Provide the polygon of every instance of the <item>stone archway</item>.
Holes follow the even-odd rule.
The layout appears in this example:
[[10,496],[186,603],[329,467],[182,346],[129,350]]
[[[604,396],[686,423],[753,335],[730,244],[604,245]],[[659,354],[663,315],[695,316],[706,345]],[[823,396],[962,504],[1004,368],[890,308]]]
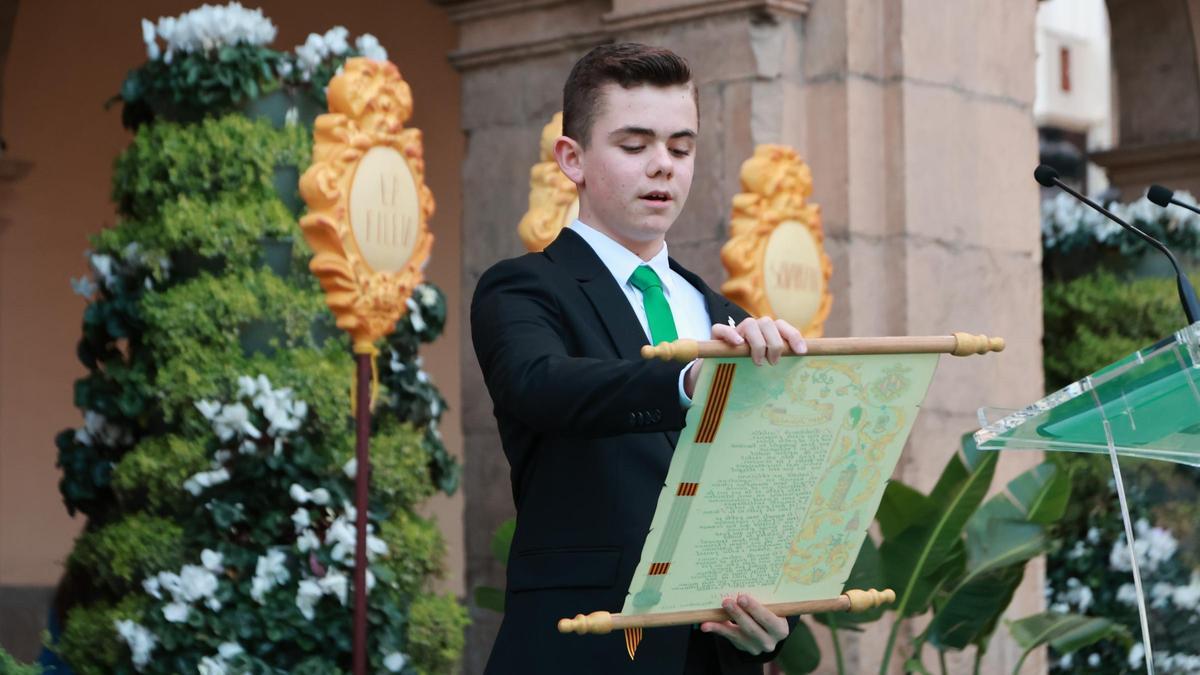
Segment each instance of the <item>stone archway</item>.
[[1106,0],[1110,22],[1118,145],[1111,150],[1093,155],[1092,159],[1106,169],[1111,182],[1127,200],[1139,196],[1151,183],[1161,183],[1200,194],[1200,0]]

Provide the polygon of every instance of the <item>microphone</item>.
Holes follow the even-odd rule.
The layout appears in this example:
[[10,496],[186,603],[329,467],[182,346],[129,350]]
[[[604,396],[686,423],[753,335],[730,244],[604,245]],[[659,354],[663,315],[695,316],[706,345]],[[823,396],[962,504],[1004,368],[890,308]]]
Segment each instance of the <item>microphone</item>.
[[1174,204],[1194,212],[1200,214],[1200,208],[1194,205],[1188,204],[1174,198],[1174,191],[1157,184],[1153,184],[1149,189],[1146,196],[1149,201],[1165,208],[1170,204]]
[[[1062,182],[1056,170],[1044,164],[1036,168],[1034,174],[1035,180],[1044,187],[1058,187],[1072,196],[1144,240],[1167,256],[1176,272],[1178,293],[1189,325],[1200,321],[1200,303],[1197,299],[1193,286],[1174,255],[1165,245],[1138,228],[1125,222],[1106,209],[1081,194]],[[1172,191],[1166,190],[1167,203],[1178,203],[1170,196]],[[1155,197],[1163,197],[1163,192],[1155,191]]]

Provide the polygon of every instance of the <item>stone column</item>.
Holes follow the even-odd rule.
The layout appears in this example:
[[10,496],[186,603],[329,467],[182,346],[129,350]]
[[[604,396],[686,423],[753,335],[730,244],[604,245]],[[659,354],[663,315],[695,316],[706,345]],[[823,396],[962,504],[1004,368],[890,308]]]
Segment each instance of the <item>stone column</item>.
[[[928,491],[964,433],[978,427],[974,412],[982,405],[1016,408],[1042,395],[1040,243],[1037,187],[1030,174],[1037,161],[1037,137],[1033,120],[1035,3],[958,2],[952,11],[932,0],[815,0],[803,23],[801,82],[784,88],[786,99],[799,99],[803,119],[796,143],[813,168],[816,201],[821,203],[834,270],[835,303],[828,329],[831,335],[930,334],[962,330],[1006,337],[1009,348],[1000,355],[969,359],[943,358],[897,472],[904,482]],[[1031,563],[1009,616],[1021,617],[1041,610],[1043,562]],[[883,624],[863,635],[849,672],[877,672]],[[985,672],[1011,672],[1019,653],[1001,626],[985,661]],[[993,489],[1041,459],[1033,454],[1003,457]],[[955,660],[949,672],[971,672],[967,659]],[[1044,670],[1041,658],[1026,661],[1030,673]],[[793,123],[784,121],[784,142]]]
[[[826,330],[829,335],[935,334],[963,330],[1007,337],[1011,347],[999,357],[944,359],[898,472],[902,480],[928,490],[965,431],[976,429],[975,409],[982,404],[1017,407],[1041,396],[1040,244],[1036,185],[1030,175],[1038,157],[1032,116],[1035,4],[964,0],[951,12],[934,0],[540,0],[441,1],[460,26],[460,48],[451,57],[463,78],[463,125],[469,141],[463,171],[463,289],[466,294],[493,261],[523,252],[515,228],[527,205],[528,170],[536,161],[540,128],[561,105],[561,85],[576,58],[600,42],[633,40],[671,48],[690,60],[700,94],[700,131],[695,178],[689,202],[669,238],[672,255],[717,287],[725,278],[719,259],[741,164],[759,143],[786,143],[797,148],[813,168],[816,201],[822,205],[834,275],[835,306]],[[493,561],[488,545],[494,527],[513,512],[509,481],[488,399],[469,340],[462,344],[466,469],[467,587],[503,584],[503,569]],[[499,617],[474,609],[465,672],[481,672]],[[848,648],[848,673],[879,669],[882,625]],[[1042,569],[1034,563],[1017,601],[1019,616],[1040,610]],[[1010,672],[1015,659],[1011,643],[999,635],[986,672]],[[1028,454],[1004,460],[998,485],[1039,458]]]

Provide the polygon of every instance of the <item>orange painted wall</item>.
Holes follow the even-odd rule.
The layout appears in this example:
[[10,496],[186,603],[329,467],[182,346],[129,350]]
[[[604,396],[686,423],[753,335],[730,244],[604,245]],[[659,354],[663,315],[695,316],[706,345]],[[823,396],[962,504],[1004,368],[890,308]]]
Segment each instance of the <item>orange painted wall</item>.
[[[105,111],[101,104],[117,91],[127,71],[145,60],[139,19],[178,14],[202,3],[170,0],[126,0],[104,3],[87,0],[22,0],[4,73],[3,118],[9,156],[34,161],[33,173],[14,185],[0,187],[0,244],[0,585],[53,585],[82,521],[68,517],[58,495],[53,437],[60,429],[81,423],[72,401],[72,382],[84,372],[74,357],[84,303],[69,287],[68,278],[85,274],[86,237],[116,220],[109,198],[112,161],[131,139],[120,124],[118,107]],[[424,0],[348,0],[326,3],[242,0],[246,7],[260,6],[280,29],[274,47],[285,50],[303,42],[307,34],[344,24],[354,36],[367,31],[377,36],[412,87],[416,109],[410,125],[424,130],[428,182],[439,204],[431,226],[437,238],[427,274],[451,299],[446,334],[424,352],[426,367],[451,405],[442,425],[450,451],[461,457],[459,324],[460,173],[465,144],[460,128],[459,78],[445,58],[457,42],[457,31],[442,11]],[[435,499],[427,509],[438,517],[450,547],[447,589],[462,593],[462,501],[460,496]]]

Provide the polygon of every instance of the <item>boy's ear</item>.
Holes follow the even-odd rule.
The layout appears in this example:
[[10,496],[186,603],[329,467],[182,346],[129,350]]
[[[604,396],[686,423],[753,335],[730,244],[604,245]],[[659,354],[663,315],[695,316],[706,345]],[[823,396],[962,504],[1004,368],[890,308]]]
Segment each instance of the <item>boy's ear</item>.
[[561,171],[573,182],[578,186],[583,186],[584,182],[583,157],[583,147],[575,140],[566,136],[559,136],[556,140],[554,146],[554,154]]

